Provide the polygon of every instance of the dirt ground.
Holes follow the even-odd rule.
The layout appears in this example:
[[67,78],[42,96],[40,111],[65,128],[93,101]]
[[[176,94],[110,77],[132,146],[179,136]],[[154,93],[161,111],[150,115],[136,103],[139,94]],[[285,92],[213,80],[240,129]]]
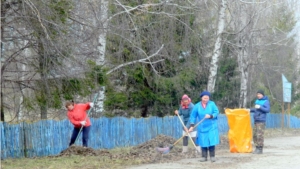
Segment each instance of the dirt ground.
[[113,154],[108,150],[95,150],[91,148],[87,148],[79,146],[72,146],[67,149],[62,151],[59,155],[55,156],[56,157],[76,155],[87,156],[106,156],[113,160],[115,159],[122,160],[126,160],[139,159],[144,163],[152,163],[171,162],[179,160],[183,158],[195,158],[198,156],[195,151],[191,151],[190,153],[186,154],[182,154],[181,152],[181,148],[178,143],[178,146],[175,145],[173,149],[167,154],[162,158],[162,153],[156,150],[158,149],[155,148],[162,147],[168,147],[177,140],[173,138],[168,136],[162,135],[158,135],[157,137],[137,146],[131,148],[129,152],[121,152],[117,154]]
[[163,154],[156,149],[159,147],[168,147],[177,140],[175,139],[164,135],[160,135],[155,138],[137,146],[131,148],[128,152],[112,153],[108,150],[95,150],[91,148],[87,148],[76,146],[72,146],[62,152],[56,157],[76,155],[85,156],[105,156],[112,160],[140,160],[142,165],[128,167],[128,169],[179,169],[187,167],[191,169],[200,167],[204,169],[207,168],[221,169],[232,168],[254,169],[266,168],[270,169],[299,168],[300,164],[300,130],[287,129],[283,130],[279,129],[270,129],[265,131],[265,141],[264,154],[260,155],[254,155],[250,153],[230,153],[228,139],[226,135],[221,136],[221,144],[216,147],[216,156],[217,162],[213,163],[210,162],[200,163],[199,160],[200,155],[196,153],[194,148],[190,145],[188,153],[184,154],[181,153],[181,142],[174,146],[167,154]]
[[[148,164],[128,167],[128,169],[180,169],[185,168],[194,169],[198,168],[207,169],[215,168],[213,169],[266,169],[264,168],[273,169],[298,169],[300,166],[300,134],[299,130],[268,130],[265,134],[265,142],[264,153],[260,155],[256,155],[249,153],[230,153],[228,147],[228,142],[224,141],[217,147],[216,156],[217,161],[214,164],[209,161],[203,163],[199,162],[199,158],[192,157],[188,158],[182,158],[181,160],[170,162],[162,162],[158,164]],[[162,155],[161,159],[167,158],[168,155]]]

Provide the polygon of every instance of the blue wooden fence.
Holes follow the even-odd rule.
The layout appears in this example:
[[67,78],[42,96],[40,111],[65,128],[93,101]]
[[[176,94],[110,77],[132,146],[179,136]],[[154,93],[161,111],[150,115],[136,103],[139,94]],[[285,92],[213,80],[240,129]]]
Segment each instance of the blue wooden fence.
[[[56,155],[68,147],[69,142],[73,126],[68,120],[57,121],[53,120],[44,120],[34,123],[24,123],[14,124],[0,123],[1,139],[1,159],[27,157],[38,157],[43,156]],[[95,149],[111,149],[117,147],[121,147],[134,146],[145,142],[161,134],[178,138],[181,136],[182,130],[181,124],[176,116],[168,116],[161,118],[157,117],[143,118],[128,118],[120,117],[108,118],[104,117],[96,119],[91,119],[92,125],[90,135],[89,146]],[[281,114],[269,114],[267,119],[266,126],[268,128],[277,128],[281,127]],[[227,134],[228,128],[227,119],[225,115],[218,115],[218,121],[220,134]],[[290,118],[290,128],[300,128],[300,119],[292,116]],[[287,122],[288,118],[285,115],[285,127],[288,123]],[[76,144],[81,145],[81,140],[80,138]]]

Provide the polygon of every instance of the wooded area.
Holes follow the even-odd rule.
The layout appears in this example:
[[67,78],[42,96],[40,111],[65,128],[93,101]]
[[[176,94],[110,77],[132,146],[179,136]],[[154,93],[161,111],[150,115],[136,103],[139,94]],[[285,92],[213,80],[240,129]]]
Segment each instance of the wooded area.
[[299,2],[295,0],[282,1],[274,0],[265,1],[253,0],[92,0],[85,1],[70,0],[1,0],[1,121],[35,121],[41,119],[62,119],[66,117],[66,110],[63,105],[64,101],[72,99],[76,102],[91,101],[96,92],[100,94],[91,117],[112,116],[142,117],[171,115],[177,109],[183,94],[188,94],[194,103],[199,101],[200,92],[207,89],[212,93],[212,97],[222,113],[223,108],[248,108],[252,106],[258,89],[263,89],[271,101],[271,113],[282,113],[282,86],[281,77],[283,73],[292,84],[292,93],[291,114],[300,116],[299,78],[300,63],[299,46]]

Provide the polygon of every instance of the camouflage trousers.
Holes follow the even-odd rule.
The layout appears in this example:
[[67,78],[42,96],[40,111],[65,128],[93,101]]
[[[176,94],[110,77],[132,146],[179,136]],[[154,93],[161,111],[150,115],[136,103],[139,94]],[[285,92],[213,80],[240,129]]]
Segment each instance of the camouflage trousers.
[[253,133],[253,141],[256,147],[260,147],[259,146],[263,147],[264,143],[264,137],[265,123],[256,122],[254,126]]

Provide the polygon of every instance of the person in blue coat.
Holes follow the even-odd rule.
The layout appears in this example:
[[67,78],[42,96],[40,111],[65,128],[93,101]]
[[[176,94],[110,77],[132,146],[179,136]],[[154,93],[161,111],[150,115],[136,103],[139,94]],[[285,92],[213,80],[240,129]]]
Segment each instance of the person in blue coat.
[[256,147],[255,152],[254,150],[253,154],[261,154],[263,153],[264,137],[264,133],[266,120],[267,114],[268,113],[270,112],[270,104],[267,96],[264,95],[264,91],[262,90],[258,90],[257,93],[257,99],[255,102],[255,108],[251,108],[249,112],[254,113],[254,120],[253,137],[253,141]]
[[209,153],[211,162],[215,162],[216,161],[215,156],[215,146],[219,144],[220,142],[218,127],[217,121],[217,117],[219,113],[219,111],[216,105],[213,101],[210,100],[210,93],[207,91],[203,91],[200,95],[201,101],[195,105],[192,111],[190,118],[191,127],[190,127],[189,131],[193,131],[194,127],[193,127],[196,122],[197,118],[200,119],[206,118],[205,119],[198,127],[197,130],[197,143],[201,148],[201,157],[200,162],[204,162],[207,161],[208,151]]
[[[190,127],[190,123],[189,121],[191,112],[192,112],[194,105],[191,100],[188,96],[189,95],[184,94],[181,99],[181,101],[180,105],[179,110],[175,110],[174,114],[175,113],[177,115],[182,116],[182,120],[185,126],[183,128],[182,134],[185,135],[187,131],[188,133],[188,128]],[[183,144],[182,153],[184,153],[188,152],[188,136],[185,136],[183,139]],[[190,135],[192,138],[195,144],[196,144],[195,141],[197,133],[197,131],[194,131],[190,133]],[[198,151],[201,149],[197,147]]]

